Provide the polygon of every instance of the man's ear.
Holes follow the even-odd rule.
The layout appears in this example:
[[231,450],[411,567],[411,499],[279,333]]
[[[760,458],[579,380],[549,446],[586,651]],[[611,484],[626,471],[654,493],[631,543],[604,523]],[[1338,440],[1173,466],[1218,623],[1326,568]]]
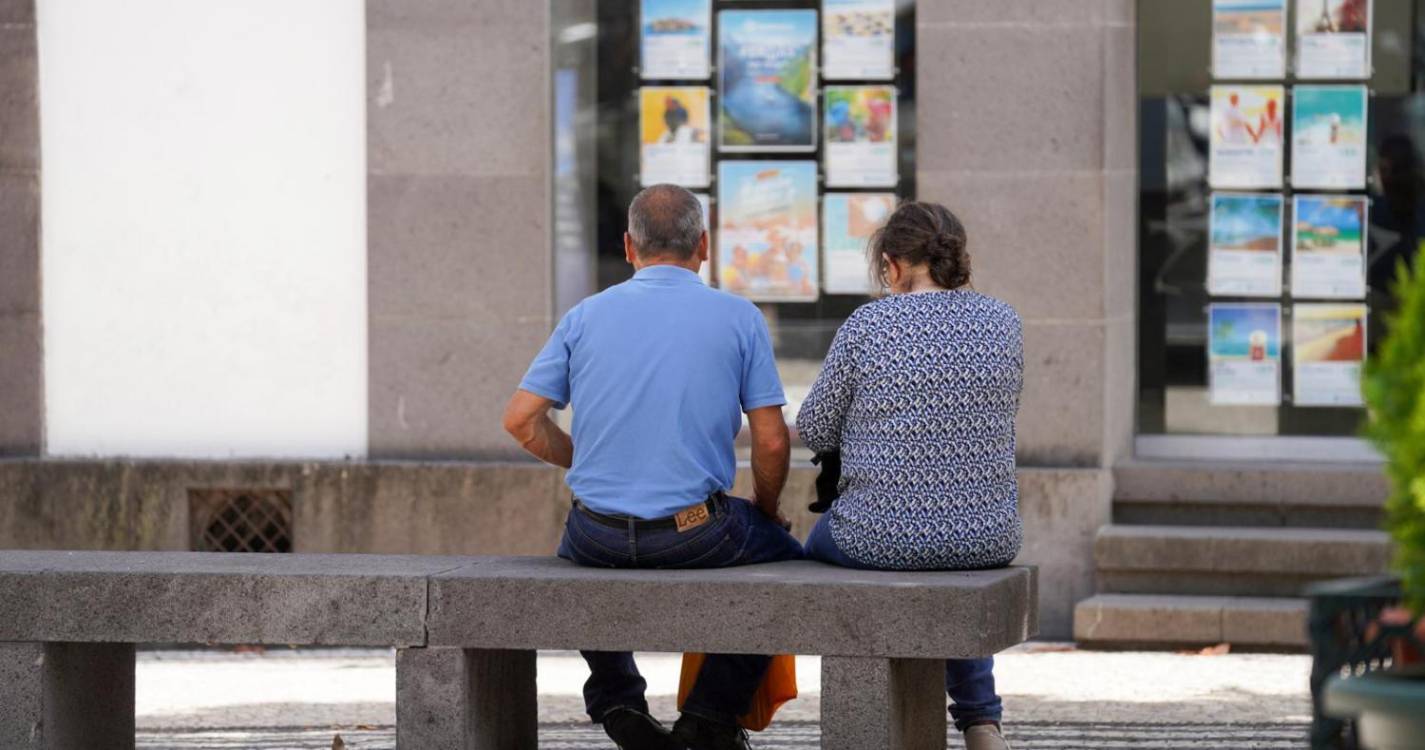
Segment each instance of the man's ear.
[[625,256],[627,262],[631,265],[637,266],[637,252],[630,233],[625,232],[624,236]]
[[709,261],[710,245],[708,232],[704,230],[701,235],[698,250],[697,256],[700,261],[705,263]]

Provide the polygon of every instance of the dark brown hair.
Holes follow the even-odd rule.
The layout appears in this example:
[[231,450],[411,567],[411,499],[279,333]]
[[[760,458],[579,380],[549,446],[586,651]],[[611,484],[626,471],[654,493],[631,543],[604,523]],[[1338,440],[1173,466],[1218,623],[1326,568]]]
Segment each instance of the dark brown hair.
[[927,265],[933,282],[946,289],[956,289],[969,284],[971,276],[971,266],[965,229],[960,220],[943,205],[926,202],[906,202],[897,208],[884,225],[872,235],[868,244],[868,253],[873,281],[883,287],[887,287],[886,274],[889,261],[894,258],[912,266]]

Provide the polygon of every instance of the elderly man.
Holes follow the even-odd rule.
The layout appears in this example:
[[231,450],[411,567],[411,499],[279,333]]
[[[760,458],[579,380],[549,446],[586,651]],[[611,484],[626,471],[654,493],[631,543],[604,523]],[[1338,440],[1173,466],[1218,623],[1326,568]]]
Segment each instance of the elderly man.
[[[632,279],[582,301],[564,317],[530,367],[506,410],[505,427],[531,455],[566,469],[574,499],[558,554],[580,565],[628,568],[708,568],[794,559],[803,555],[778,507],[788,468],[789,438],[782,410],[785,401],[764,319],[752,303],[705,286],[696,273],[708,257],[708,237],[697,197],[680,187],[659,184],[640,193],[630,205],[625,243],[626,259],[636,270]],[[749,745],[735,718],[745,712],[771,660],[763,655],[709,655],[671,733],[648,714],[644,682],[629,652],[583,652],[592,674],[584,689],[588,713],[623,750],[742,750]],[[752,502],[729,496],[735,473],[734,441],[745,413],[750,427],[755,494]],[[549,408],[575,407],[571,437],[550,419]]]

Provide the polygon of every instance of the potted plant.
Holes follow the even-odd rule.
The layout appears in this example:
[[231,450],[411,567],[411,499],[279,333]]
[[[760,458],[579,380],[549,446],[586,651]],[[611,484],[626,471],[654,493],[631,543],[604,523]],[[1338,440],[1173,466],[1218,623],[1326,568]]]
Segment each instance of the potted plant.
[[1361,745],[1372,750],[1390,750],[1419,747],[1425,735],[1425,668],[1419,661],[1418,644],[1425,640],[1425,622],[1420,616],[1425,610],[1425,261],[1413,272],[1402,262],[1394,290],[1400,307],[1387,321],[1388,335],[1366,365],[1362,386],[1369,413],[1367,432],[1384,457],[1392,491],[1386,506],[1387,527],[1394,546],[1395,568],[1400,580],[1400,605],[1384,608],[1366,630],[1366,642],[1384,643],[1393,657],[1391,668],[1352,676],[1336,675],[1325,682],[1324,711],[1340,718],[1355,718]]

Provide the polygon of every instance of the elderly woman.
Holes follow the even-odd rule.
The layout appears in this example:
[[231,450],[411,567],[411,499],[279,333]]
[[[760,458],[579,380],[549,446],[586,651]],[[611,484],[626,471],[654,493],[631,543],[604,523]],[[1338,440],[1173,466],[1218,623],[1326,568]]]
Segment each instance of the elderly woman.
[[[839,497],[811,532],[805,549],[811,558],[846,567],[903,570],[966,570],[1008,566],[1021,546],[1022,526],[1017,510],[1014,422],[1022,383],[1022,335],[1019,317],[1008,304],[971,290],[966,233],[959,220],[942,205],[915,202],[901,205],[868,245],[873,274],[891,294],[857,309],[837,332],[823,368],[796,418],[802,442],[821,456],[840,453]],[[995,690],[992,658],[947,661],[946,682],[954,722],[971,750],[1003,750],[1008,747],[1000,732],[1001,702]]]

